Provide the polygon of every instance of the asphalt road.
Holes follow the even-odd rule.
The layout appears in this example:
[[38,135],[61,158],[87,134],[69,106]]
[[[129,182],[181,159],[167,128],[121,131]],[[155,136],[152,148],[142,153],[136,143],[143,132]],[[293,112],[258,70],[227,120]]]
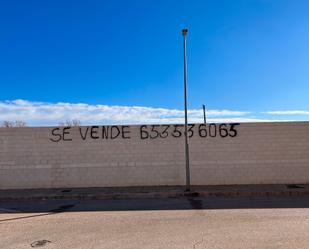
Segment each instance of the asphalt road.
[[162,249],[169,248],[173,249],[232,248],[309,248],[309,198],[228,199],[215,198],[211,199],[190,198],[192,199],[165,199],[82,201],[38,201],[0,202],[0,249],[37,248],[58,248],[63,249],[70,248],[77,248],[146,249],[151,248]]

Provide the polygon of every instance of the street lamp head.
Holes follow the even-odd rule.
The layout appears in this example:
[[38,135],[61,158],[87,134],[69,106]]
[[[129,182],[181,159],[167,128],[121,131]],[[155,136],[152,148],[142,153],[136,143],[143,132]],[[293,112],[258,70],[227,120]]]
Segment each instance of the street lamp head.
[[188,31],[188,29],[182,29],[182,35],[185,36],[187,35]]

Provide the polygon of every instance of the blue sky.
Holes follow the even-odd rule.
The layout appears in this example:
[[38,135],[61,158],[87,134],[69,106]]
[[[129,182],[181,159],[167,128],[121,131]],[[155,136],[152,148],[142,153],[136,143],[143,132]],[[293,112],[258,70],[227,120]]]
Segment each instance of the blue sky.
[[[87,122],[91,119],[73,114],[81,109],[75,104],[82,103],[89,108],[101,110],[115,107],[114,113],[109,118],[96,120],[100,122],[139,122],[138,117],[123,119],[125,113],[138,113],[133,107],[153,108],[154,112],[161,110],[177,111],[183,109],[182,43],[181,30],[184,26],[189,28],[188,41],[188,98],[190,111],[199,110],[202,104],[206,105],[214,119],[219,117],[225,119],[231,117],[247,120],[309,120],[309,1],[266,0],[222,1],[147,0],[79,1],[58,0],[34,1],[4,1],[0,1],[0,120],[13,119],[26,119],[31,124],[52,124],[64,118],[79,118]],[[53,113],[58,117],[48,121],[45,117],[50,115],[45,106],[53,108]],[[63,108],[62,102],[71,107],[68,112],[59,113]],[[160,117],[154,119],[149,117],[149,121],[160,122]],[[36,116],[28,117],[30,112],[36,112]],[[191,121],[199,121],[197,117]],[[88,116],[94,114],[88,111]],[[115,118],[116,113],[121,115]]]

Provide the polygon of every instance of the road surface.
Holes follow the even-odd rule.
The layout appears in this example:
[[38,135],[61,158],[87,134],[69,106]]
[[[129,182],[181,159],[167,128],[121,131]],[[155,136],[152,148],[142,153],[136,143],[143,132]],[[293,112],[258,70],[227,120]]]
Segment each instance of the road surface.
[[74,248],[147,249],[165,249],[238,248],[309,248],[309,200],[304,198],[230,199],[215,198],[209,199],[193,198],[184,199],[155,199],[84,201],[69,200],[47,201],[22,201],[0,202],[0,249],[7,249],[40,248],[45,249],[54,248],[65,249]]

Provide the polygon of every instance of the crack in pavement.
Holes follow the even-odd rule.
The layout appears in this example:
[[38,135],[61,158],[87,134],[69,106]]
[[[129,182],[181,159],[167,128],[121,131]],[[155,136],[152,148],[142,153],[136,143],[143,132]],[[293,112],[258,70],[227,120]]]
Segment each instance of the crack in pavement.
[[21,211],[14,209],[0,208],[0,213],[21,213]]
[[[10,221],[24,219],[37,217],[51,215],[64,212],[70,209],[76,205],[74,204],[71,204],[67,205],[62,205],[55,209],[50,210],[48,213],[42,213],[38,214],[30,215],[19,217],[17,217],[5,219],[0,220],[0,224],[1,222]],[[21,211],[14,210],[12,209],[10,213],[14,213],[19,212]],[[1,208],[0,210],[1,212]],[[7,211],[6,213],[8,213]]]
[[204,236],[202,236],[202,239],[197,242],[193,244],[193,249],[198,249],[195,247],[203,243],[204,241]]

